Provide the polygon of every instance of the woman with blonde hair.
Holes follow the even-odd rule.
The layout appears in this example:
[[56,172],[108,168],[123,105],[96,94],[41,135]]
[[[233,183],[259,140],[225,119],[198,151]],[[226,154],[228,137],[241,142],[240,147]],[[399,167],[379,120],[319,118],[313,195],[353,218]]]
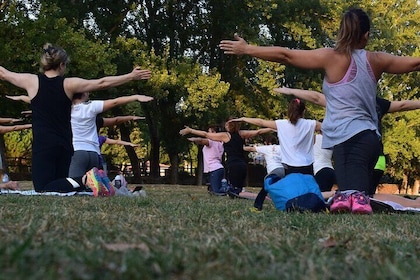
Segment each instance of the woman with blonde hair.
[[31,102],[32,116],[33,145],[32,150],[32,177],[35,190],[41,192],[51,191],[60,192],[70,192],[82,190],[87,186],[92,190],[95,196],[112,194],[109,186],[105,186],[100,177],[97,169],[93,168],[80,178],[68,178],[69,166],[73,152],[71,124],[70,124],[72,100],[74,95],[81,92],[102,90],[121,85],[134,80],[145,80],[150,78],[151,74],[150,70],[143,70],[136,66],[132,72],[124,75],[112,76],[89,80],[76,77],[64,77],[67,65],[70,60],[68,55],[64,49],[48,43],[43,46],[43,53],[40,60],[41,74],[18,73],[10,71],[0,65],[0,79],[7,81],[20,88],[25,89]]

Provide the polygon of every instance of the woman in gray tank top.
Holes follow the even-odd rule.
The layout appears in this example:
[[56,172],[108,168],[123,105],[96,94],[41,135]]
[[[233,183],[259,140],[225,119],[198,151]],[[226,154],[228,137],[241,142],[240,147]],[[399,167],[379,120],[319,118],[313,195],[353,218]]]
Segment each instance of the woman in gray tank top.
[[327,100],[326,115],[322,129],[324,137],[322,148],[333,148],[337,179],[340,190],[357,190],[351,195],[341,195],[337,200],[339,207],[332,207],[331,210],[344,211],[351,211],[355,213],[371,213],[368,197],[364,196],[362,192],[367,192],[372,178],[372,171],[378,157],[380,148],[379,135],[377,128],[375,106],[376,84],[383,72],[398,74],[420,70],[420,57],[406,57],[393,55],[382,52],[372,52],[364,50],[369,38],[370,20],[367,14],[361,9],[350,9],[344,13],[341,21],[336,44],[334,48],[322,48],[311,50],[296,50],[275,46],[262,46],[248,45],[244,39],[235,34],[235,40],[224,40],[220,42],[220,47],[225,54],[248,55],[269,61],[273,61],[306,69],[321,69],[325,71],[323,90]]

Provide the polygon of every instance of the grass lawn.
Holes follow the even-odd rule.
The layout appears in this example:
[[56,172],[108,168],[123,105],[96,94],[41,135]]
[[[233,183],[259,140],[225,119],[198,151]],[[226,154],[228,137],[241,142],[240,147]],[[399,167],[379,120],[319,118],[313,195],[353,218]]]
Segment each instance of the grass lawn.
[[[147,197],[113,197],[109,198],[0,195],[0,279],[420,279],[420,249],[419,226],[420,216],[416,214],[377,214],[362,216],[343,214],[284,213],[275,209],[272,203],[266,203],[263,213],[253,213],[249,211],[253,201],[208,195],[205,187],[162,185],[145,185]],[[246,189],[255,192],[259,189]]]

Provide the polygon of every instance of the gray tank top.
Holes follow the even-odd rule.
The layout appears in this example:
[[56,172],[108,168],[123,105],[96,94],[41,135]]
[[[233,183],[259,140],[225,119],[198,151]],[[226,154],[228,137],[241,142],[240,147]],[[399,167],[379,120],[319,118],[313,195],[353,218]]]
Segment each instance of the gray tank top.
[[[367,58],[365,50],[354,50],[352,54],[352,59],[348,70],[342,81],[332,84],[327,82],[324,77],[323,85],[323,89],[326,99],[326,112],[322,127],[323,139],[322,148],[332,148],[336,145],[344,142],[360,132],[367,130],[373,130],[381,137],[377,127],[378,121],[376,110],[376,100],[377,82],[370,72],[370,67]],[[353,76],[348,80],[349,75]]]

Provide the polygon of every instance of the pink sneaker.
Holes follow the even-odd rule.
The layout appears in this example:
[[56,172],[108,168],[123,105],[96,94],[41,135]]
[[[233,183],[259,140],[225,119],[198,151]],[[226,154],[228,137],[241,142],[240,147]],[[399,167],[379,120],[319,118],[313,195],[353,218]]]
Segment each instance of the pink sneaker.
[[330,207],[330,211],[331,213],[348,212],[352,209],[352,200],[350,195],[344,193],[338,192],[337,191],[333,198],[333,201]]
[[352,207],[351,209],[352,213],[357,214],[371,214],[372,210],[369,197],[362,192],[356,192],[351,195],[352,201]]

